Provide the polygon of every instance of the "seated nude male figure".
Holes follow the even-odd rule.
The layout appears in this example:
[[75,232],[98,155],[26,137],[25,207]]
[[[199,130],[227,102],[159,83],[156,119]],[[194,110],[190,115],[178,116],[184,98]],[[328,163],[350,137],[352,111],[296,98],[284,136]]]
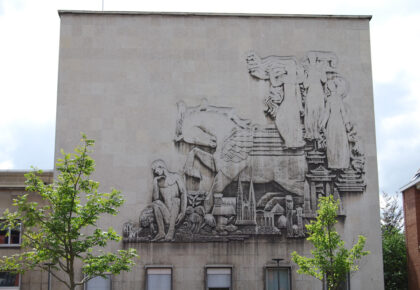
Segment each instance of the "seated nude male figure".
[[[187,194],[184,182],[181,176],[177,173],[169,172],[164,161],[160,159],[153,162],[151,167],[154,175],[153,186],[153,202],[152,204],[158,228],[158,232],[153,240],[156,241],[163,239],[169,241],[174,239],[175,225],[179,224],[183,219],[185,215],[187,203]],[[169,226],[165,236],[165,225]]]

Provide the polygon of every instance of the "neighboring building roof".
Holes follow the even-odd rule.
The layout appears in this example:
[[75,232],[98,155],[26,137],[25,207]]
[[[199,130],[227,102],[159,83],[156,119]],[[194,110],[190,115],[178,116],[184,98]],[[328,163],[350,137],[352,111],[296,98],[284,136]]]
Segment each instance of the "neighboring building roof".
[[123,15],[153,15],[176,16],[222,16],[245,17],[271,17],[294,18],[329,18],[352,19],[364,19],[371,20],[372,15],[334,15],[300,14],[270,14],[248,13],[221,13],[199,12],[161,12],[139,11],[105,11],[71,10],[58,10],[58,13],[60,16],[66,14],[92,14]]
[[[31,171],[19,170],[0,170],[0,189],[25,189],[26,185],[25,183],[26,179],[24,175]],[[41,178],[44,182],[49,184],[53,182],[53,171],[51,170],[44,170],[40,176]]]
[[420,178],[420,167],[419,169],[416,173],[412,179],[413,180],[417,178]]
[[419,188],[420,190],[420,167],[419,169],[413,177],[411,181],[407,184],[401,188],[400,189],[401,192],[405,191],[405,190],[414,186],[416,186],[418,190]]

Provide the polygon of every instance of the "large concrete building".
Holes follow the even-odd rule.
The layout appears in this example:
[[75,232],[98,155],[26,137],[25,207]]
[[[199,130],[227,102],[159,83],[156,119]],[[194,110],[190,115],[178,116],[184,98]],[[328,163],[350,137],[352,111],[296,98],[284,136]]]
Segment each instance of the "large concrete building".
[[[307,276],[296,274],[297,267],[290,259],[292,251],[310,256],[311,245],[305,240],[305,224],[315,217],[319,196],[332,195],[341,201],[338,229],[348,246],[356,243],[359,234],[367,237],[366,248],[372,253],[360,262],[361,271],[351,275],[343,289],[383,289],[383,279],[376,154],[368,16],[262,15],[60,11],[61,23],[56,135],[56,158],[60,149],[69,151],[77,145],[81,131],[97,141],[95,157],[97,168],[94,178],[100,181],[103,191],[113,187],[122,191],[126,202],[118,216],[100,220],[100,227],[114,226],[124,236],[123,242],[113,245],[112,249],[132,247],[139,249],[140,259],[131,272],[112,277],[112,289],[303,289],[322,289],[322,283]],[[61,289],[54,281],[53,289]]]

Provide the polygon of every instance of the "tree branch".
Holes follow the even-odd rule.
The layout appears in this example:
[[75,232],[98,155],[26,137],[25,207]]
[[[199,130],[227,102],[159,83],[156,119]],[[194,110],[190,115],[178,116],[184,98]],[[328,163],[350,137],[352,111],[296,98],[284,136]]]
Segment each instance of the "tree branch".
[[46,266],[42,265],[44,264],[39,264],[37,267],[43,270],[48,272],[55,278],[64,284],[69,288],[70,288],[70,285],[64,280],[55,274],[54,273],[53,271]]

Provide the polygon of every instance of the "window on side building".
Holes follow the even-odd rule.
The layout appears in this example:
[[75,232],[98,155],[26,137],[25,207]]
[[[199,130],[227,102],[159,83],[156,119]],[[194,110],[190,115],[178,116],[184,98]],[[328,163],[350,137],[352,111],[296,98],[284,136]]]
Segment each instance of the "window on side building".
[[172,268],[170,267],[147,267],[146,270],[146,290],[171,290],[172,288]]
[[9,272],[0,272],[0,289],[16,290],[20,289],[20,275]]
[[232,268],[230,267],[207,267],[206,270],[206,281],[207,285],[206,289],[209,290],[231,290],[232,288]]
[[91,279],[85,284],[85,290],[111,290],[111,276],[112,275],[108,274],[104,277],[98,276]]
[[266,267],[265,270],[265,289],[268,290],[290,290],[291,288],[291,280],[290,276],[291,272],[289,267]]
[[5,226],[4,222],[0,222],[0,247],[3,246],[19,246],[21,242],[21,227],[19,224],[19,226],[15,228],[5,227]]

